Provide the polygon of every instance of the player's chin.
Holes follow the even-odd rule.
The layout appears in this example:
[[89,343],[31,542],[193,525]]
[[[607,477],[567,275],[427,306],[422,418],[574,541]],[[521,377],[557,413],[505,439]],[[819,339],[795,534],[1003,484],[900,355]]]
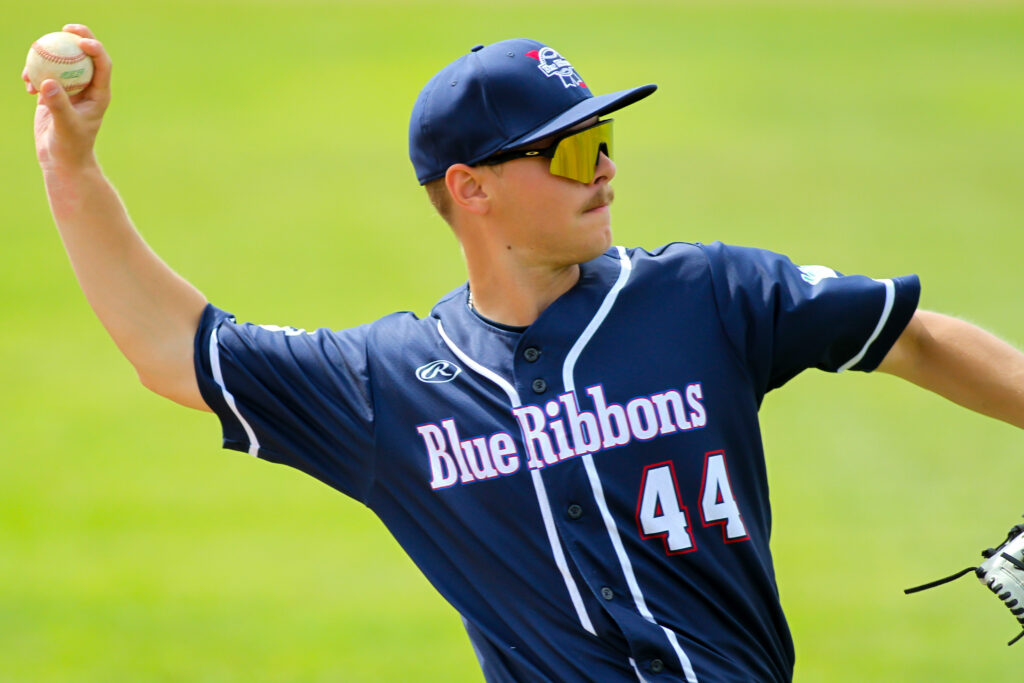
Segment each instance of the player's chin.
[[589,221],[593,223],[593,227],[601,237],[607,241],[607,246],[611,245],[612,233],[610,207],[607,205],[597,208],[583,214]]
[[610,222],[606,220],[597,225],[588,226],[588,239],[583,250],[585,252],[579,260],[581,262],[587,261],[597,257],[606,252],[612,245],[612,232]]

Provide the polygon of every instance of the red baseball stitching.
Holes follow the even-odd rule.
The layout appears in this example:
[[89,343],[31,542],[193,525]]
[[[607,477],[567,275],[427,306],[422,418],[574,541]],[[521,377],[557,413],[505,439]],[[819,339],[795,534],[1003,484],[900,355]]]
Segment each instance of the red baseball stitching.
[[35,41],[31,47],[42,57],[47,60],[61,64],[74,64],[83,60],[88,56],[83,53],[76,56],[61,56],[53,54],[41,46]]

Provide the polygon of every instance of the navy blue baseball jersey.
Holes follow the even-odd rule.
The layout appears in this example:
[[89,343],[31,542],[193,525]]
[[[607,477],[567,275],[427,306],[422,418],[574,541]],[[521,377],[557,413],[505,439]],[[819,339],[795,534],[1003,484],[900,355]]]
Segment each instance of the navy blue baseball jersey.
[[771,515],[757,411],[765,394],[811,366],[831,371],[875,369],[912,316],[920,293],[916,275],[884,280],[842,275],[822,266],[798,267],[783,256],[757,249],[680,243],[652,251],[616,248],[582,265],[580,280],[524,330],[492,324],[470,309],[466,285],[445,296],[424,320],[402,312],[359,327],[334,332],[241,324],[215,306],[206,308],[196,338],[196,364],[202,395],[222,421],[225,447],[298,468],[372,508],[434,586],[461,613],[487,681],[789,681],[795,653],[780,604],[769,547]]

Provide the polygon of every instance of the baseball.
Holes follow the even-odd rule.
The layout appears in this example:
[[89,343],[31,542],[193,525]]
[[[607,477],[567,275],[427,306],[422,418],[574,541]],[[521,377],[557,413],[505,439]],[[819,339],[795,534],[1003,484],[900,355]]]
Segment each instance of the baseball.
[[92,79],[94,69],[92,59],[82,51],[79,45],[80,36],[66,32],[55,32],[44,35],[34,42],[28,54],[26,65],[28,77],[34,87],[38,90],[44,80],[53,79],[58,81],[69,95],[77,94],[86,88]]

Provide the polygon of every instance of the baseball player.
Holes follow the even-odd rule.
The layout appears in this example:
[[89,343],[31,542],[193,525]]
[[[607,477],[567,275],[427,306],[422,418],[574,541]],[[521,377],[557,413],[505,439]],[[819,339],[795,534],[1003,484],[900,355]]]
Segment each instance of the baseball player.
[[93,144],[110,92],[110,59],[87,28],[73,25],[97,65],[93,86],[72,101],[50,82],[42,84],[36,123],[37,149],[55,219],[89,302],[148,388],[185,405],[214,412],[222,424],[225,447],[300,469],[371,508],[463,620],[487,681],[788,681],[795,656],[778,595],[769,544],[772,521],[757,411],[766,394],[806,368],[892,372],[983,412],[1024,427],[1024,356],[981,330],[946,316],[918,311],[919,279],[846,276],[822,266],[798,267],[781,255],[753,248],[679,243],[650,251],[612,246],[609,216],[615,165],[611,113],[652,94],[654,84],[595,97],[572,63],[547,44],[521,38],[473,48],[440,71],[421,91],[412,112],[408,142],[415,174],[460,241],[469,280],[442,298],[425,318],[401,312],[353,329],[312,331],[239,322],[166,267],[142,241],[94,159]]

